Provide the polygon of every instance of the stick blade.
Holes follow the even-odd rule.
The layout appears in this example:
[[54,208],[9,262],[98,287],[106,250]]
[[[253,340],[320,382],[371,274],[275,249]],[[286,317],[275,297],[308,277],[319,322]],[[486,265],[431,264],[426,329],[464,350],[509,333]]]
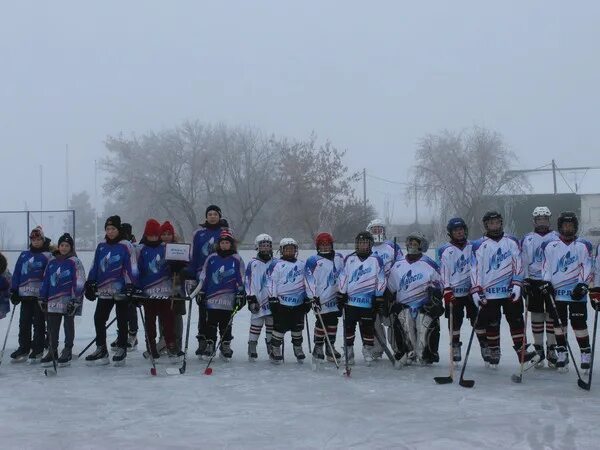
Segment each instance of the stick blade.
[[584,382],[582,379],[578,379],[577,382],[579,387],[582,389],[589,391],[591,387],[589,383]]
[[48,377],[55,377],[57,375],[57,371],[52,369],[52,370],[45,369],[44,372],[44,374]]
[[474,380],[462,379],[460,380],[459,381],[459,385],[466,388],[471,388],[474,386],[475,382]]
[[213,369],[209,367],[207,367],[204,371],[204,375],[212,375],[213,371]]
[[511,381],[515,383],[521,383],[522,381],[522,375],[512,374],[511,377]]
[[157,374],[156,367],[155,369],[154,367],[150,369],[150,374],[153,376],[157,376]]
[[453,383],[453,378],[450,376],[443,376],[439,377],[434,377],[434,380],[436,384],[449,384]]

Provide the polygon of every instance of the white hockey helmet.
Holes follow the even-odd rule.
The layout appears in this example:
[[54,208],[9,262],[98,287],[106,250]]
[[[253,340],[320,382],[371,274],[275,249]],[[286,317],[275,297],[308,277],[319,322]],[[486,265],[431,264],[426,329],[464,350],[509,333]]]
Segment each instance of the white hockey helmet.
[[385,225],[382,219],[377,218],[370,221],[366,228],[366,230],[373,236],[373,240],[375,244],[383,243],[386,238],[385,229]]
[[255,249],[258,250],[260,243],[267,242],[269,242],[272,246],[273,241],[272,237],[265,233],[263,233],[256,236],[254,243],[255,245]]
[[282,238],[280,241],[279,248],[279,252],[283,254],[283,248],[290,245],[295,246],[297,252],[298,248],[298,244],[295,239],[291,238]]
[[534,219],[537,217],[551,217],[551,212],[549,208],[545,206],[539,206],[533,209],[532,215]]

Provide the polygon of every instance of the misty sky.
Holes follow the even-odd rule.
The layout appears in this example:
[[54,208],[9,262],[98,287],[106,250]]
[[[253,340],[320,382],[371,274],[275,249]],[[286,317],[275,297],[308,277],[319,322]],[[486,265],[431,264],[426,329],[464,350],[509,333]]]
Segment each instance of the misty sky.
[[[481,125],[500,132],[526,168],[538,167],[555,158],[559,165],[600,165],[600,149],[596,137],[600,91],[600,3],[552,1],[323,2],[241,1],[219,2],[182,1],[4,2],[0,15],[0,143],[3,191],[0,209],[39,208],[39,164],[44,168],[44,208],[65,208],[65,143],[70,147],[70,192],[86,189],[93,195],[94,160],[105,156],[103,141],[107,135],[141,133],[175,126],[186,119],[250,126],[293,138],[305,138],[312,132],[346,150],[349,167],[393,180],[408,181],[416,143],[425,133]],[[369,197],[382,213],[385,196],[390,197],[397,221],[409,221],[414,216],[399,195],[404,188],[369,178]],[[581,192],[600,192],[600,170],[586,174]],[[530,178],[538,193],[551,191],[551,176]],[[566,173],[567,181],[574,185],[575,175]],[[560,180],[560,191],[568,193],[568,187]]]

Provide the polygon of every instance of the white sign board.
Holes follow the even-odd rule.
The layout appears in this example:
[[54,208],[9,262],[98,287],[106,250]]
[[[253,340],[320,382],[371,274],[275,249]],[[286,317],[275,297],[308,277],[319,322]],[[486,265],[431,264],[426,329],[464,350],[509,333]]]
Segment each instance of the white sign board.
[[180,261],[189,262],[190,260],[191,244],[167,243],[166,245],[165,258],[166,260],[175,261]]

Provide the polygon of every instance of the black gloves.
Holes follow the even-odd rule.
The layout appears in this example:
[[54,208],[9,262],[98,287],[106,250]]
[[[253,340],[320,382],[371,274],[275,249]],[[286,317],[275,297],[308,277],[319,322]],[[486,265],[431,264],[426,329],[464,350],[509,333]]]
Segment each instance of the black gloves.
[[244,291],[238,291],[235,296],[235,306],[239,309],[243,308],[245,306],[246,302],[246,295]]
[[91,301],[96,301],[97,284],[95,281],[91,281],[89,280],[85,282],[84,288],[85,292],[84,291],[85,298]]
[[311,301],[312,305],[311,306],[316,315],[316,313],[320,313],[321,311],[321,305],[320,298],[318,297],[313,297]]
[[269,306],[272,313],[276,313],[277,310],[280,304],[279,298],[277,297],[269,297]]
[[77,305],[74,300],[71,300],[66,306],[66,315],[69,316],[74,316],[77,309]]
[[387,308],[386,307],[386,302],[384,297],[381,296],[377,297],[377,296],[373,298],[373,308],[375,312],[380,314],[384,314]]
[[16,306],[17,305],[21,302],[20,295],[19,297],[18,291],[11,291],[10,298],[11,303]]
[[347,304],[348,299],[348,295],[345,293],[338,292],[337,297],[337,303],[339,311],[344,309],[346,304]]
[[257,314],[260,310],[260,305],[256,296],[252,295],[246,297],[249,311],[253,314]]
[[583,283],[578,283],[574,288],[571,295],[572,300],[578,301],[583,299],[587,294],[589,289],[587,284]]
[[554,296],[555,292],[553,285],[549,282],[542,282],[544,283],[540,284],[539,289],[540,293],[544,296]]

